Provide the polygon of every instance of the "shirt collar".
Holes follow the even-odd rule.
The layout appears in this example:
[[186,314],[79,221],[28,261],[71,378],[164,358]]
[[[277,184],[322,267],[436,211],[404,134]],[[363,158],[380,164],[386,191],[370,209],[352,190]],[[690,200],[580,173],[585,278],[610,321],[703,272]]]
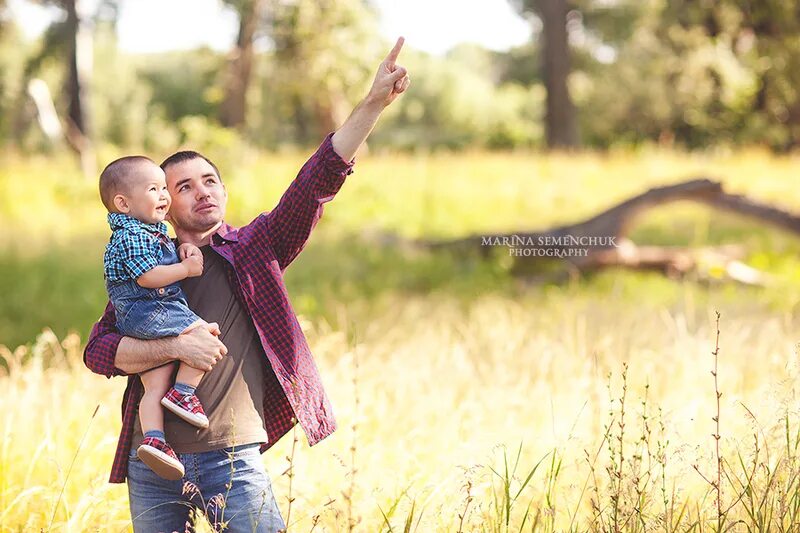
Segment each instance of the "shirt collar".
[[112,230],[123,229],[138,230],[143,229],[152,233],[159,233],[163,235],[167,235],[167,228],[165,222],[160,222],[156,224],[151,224],[140,221],[135,218],[123,213],[108,213],[107,219]]
[[211,237],[212,244],[218,245],[224,242],[238,242],[238,229],[228,224],[223,221],[220,227]]

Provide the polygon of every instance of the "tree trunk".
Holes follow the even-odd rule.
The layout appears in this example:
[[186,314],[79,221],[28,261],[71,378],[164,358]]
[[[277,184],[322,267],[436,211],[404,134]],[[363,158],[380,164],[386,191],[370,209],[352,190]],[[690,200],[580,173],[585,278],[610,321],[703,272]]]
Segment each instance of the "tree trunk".
[[258,26],[263,5],[263,0],[251,0],[244,5],[239,14],[240,18],[239,31],[236,46],[232,53],[226,84],[224,101],[221,107],[220,120],[224,126],[229,127],[242,128],[245,124],[245,115],[247,107],[247,92],[250,84],[253,60],[253,46],[254,36]]
[[69,100],[67,134],[70,143],[79,155],[84,175],[91,176],[95,174],[95,163],[91,140],[91,118],[89,106],[91,76],[93,67],[93,44],[92,30],[83,0],[65,0],[64,5],[67,12],[68,42],[68,73],[66,90]]
[[318,130],[318,136],[322,138],[329,133],[338,129],[348,117],[348,104],[346,98],[340,89],[330,89],[322,94],[318,95],[315,104],[315,111]]
[[576,113],[568,89],[568,78],[570,71],[570,57],[567,28],[566,24],[568,9],[567,0],[541,0],[536,3],[537,11],[543,26],[543,43],[542,52],[543,68],[546,90],[546,109],[545,126],[547,143],[549,148],[570,148],[579,146]]
[[7,1],[5,0],[0,0],[0,36],[2,36],[7,28],[8,21],[6,17],[9,16],[5,12]]
[[293,92],[291,99],[293,110],[293,120],[295,127],[295,142],[304,145],[310,142],[312,138],[312,130],[307,112],[306,112],[302,97],[298,92]]
[[66,0],[65,5],[67,12],[67,22],[69,38],[67,93],[69,98],[68,115],[73,127],[82,135],[88,136],[89,130],[89,122],[87,101],[89,89],[88,85],[92,67],[91,32],[87,31],[86,24],[79,16],[80,0]]

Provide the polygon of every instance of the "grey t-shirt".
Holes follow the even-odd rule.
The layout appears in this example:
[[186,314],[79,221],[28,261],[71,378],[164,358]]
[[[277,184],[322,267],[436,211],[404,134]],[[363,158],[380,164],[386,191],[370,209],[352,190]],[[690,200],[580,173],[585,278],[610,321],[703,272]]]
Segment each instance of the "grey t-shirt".
[[[263,410],[264,372],[270,372],[263,349],[251,318],[235,293],[229,278],[234,275],[231,265],[208,245],[202,249],[204,260],[204,269],[201,276],[185,279],[182,283],[190,308],[207,322],[218,322],[222,334],[220,338],[228,349],[228,354],[205,375],[195,391],[209,420],[209,427],[205,429],[196,428],[164,409],[165,434],[167,441],[177,453],[197,453],[237,445],[268,442]],[[137,448],[143,437],[140,422],[137,415],[135,423],[132,444]]]

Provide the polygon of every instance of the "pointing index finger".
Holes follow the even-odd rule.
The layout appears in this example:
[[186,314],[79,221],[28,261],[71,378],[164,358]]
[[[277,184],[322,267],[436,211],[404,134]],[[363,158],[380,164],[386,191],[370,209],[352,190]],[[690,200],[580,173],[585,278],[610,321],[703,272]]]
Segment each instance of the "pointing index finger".
[[401,50],[404,43],[404,38],[402,36],[398,38],[396,43],[393,48],[389,53],[386,59],[386,63],[394,64]]

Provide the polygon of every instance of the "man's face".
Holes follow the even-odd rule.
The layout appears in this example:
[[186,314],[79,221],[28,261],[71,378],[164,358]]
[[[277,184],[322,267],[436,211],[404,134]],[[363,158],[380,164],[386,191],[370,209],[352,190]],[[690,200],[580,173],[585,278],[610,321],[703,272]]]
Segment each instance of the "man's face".
[[227,192],[219,177],[212,166],[202,158],[197,158],[168,166],[165,171],[167,187],[172,199],[172,204],[166,219],[177,229],[195,232],[203,232],[212,229],[224,219],[227,196]]

